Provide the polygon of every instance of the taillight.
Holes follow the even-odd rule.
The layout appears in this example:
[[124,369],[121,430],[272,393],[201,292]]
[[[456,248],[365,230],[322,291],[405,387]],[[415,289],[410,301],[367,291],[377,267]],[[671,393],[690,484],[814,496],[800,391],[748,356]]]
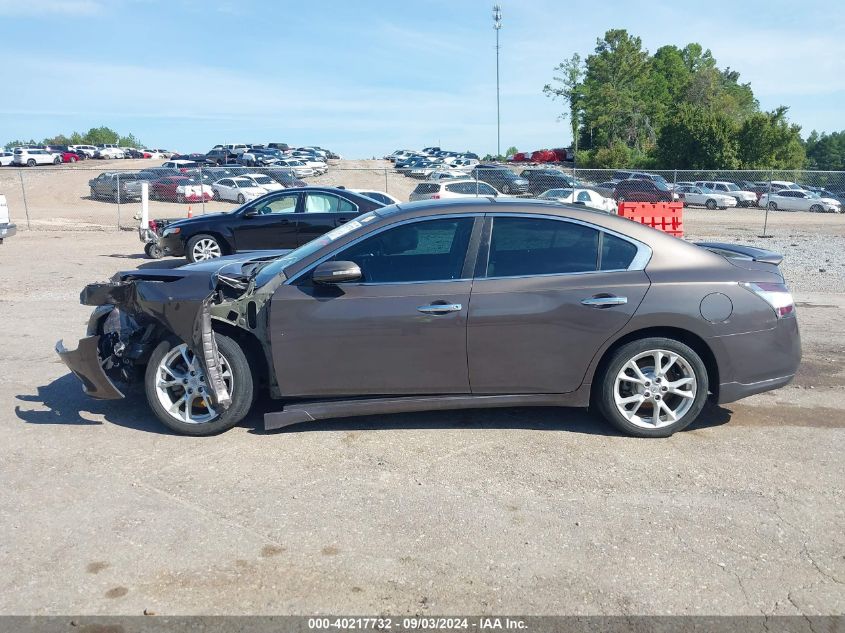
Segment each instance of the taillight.
[[148,226],[151,231],[156,232],[158,228],[157,223],[154,219],[152,219],[148,221]]
[[440,199],[441,197],[439,193],[436,193],[431,196],[432,199]]
[[784,284],[765,282],[746,282],[741,285],[758,296],[769,304],[775,312],[778,318],[782,318],[794,314],[795,310],[794,301],[788,287]]

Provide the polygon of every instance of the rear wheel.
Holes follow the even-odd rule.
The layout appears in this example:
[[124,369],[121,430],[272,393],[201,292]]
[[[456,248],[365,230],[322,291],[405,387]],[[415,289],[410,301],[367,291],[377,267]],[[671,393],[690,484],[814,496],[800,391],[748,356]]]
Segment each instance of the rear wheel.
[[629,342],[616,350],[597,384],[599,390],[594,399],[602,416],[623,432],[640,437],[667,437],[684,428],[694,421],[704,406],[708,391],[708,374],[700,356],[685,344],[670,338],[654,337]]
[[717,208],[717,204],[715,200],[711,199],[708,199],[705,205],[708,210],[714,210]]
[[813,204],[809,209],[811,212],[820,213],[824,211],[824,209],[821,205],[817,204]]
[[177,433],[195,436],[205,436],[217,434],[233,427],[245,417],[251,408],[255,395],[254,383],[248,361],[242,349],[233,339],[215,333],[224,385],[232,401],[230,407],[224,410],[212,402],[206,378],[198,359],[188,348],[186,344],[173,337],[159,344],[150,357],[145,374],[145,390],[149,404],[158,419],[166,426]]
[[56,165],[61,164],[62,160],[60,156],[58,156],[54,158],[53,163],[54,164]]
[[186,251],[186,257],[190,262],[205,261],[211,259],[218,258],[223,255],[223,250],[219,242],[214,236],[206,234],[200,234],[193,237],[188,241]]
[[30,167],[34,167],[36,165],[36,161],[33,159],[28,159],[26,163],[26,165]]

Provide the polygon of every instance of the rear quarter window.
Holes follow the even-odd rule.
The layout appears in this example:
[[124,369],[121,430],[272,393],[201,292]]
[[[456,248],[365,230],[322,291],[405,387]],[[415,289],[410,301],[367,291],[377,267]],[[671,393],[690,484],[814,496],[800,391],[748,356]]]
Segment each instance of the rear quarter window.
[[601,260],[600,270],[606,271],[611,270],[623,270],[628,268],[631,264],[637,252],[637,248],[634,244],[613,235],[604,232],[602,237]]

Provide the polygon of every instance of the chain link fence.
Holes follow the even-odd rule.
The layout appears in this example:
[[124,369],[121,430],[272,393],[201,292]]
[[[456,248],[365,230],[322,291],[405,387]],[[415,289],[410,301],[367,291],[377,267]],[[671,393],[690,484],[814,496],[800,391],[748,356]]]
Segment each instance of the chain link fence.
[[[122,161],[54,167],[0,168],[0,194],[4,194],[18,229],[47,230],[137,229],[141,211],[141,184],[148,184],[151,218],[173,219],[230,210],[268,191],[306,185],[341,187],[364,192],[380,192],[400,201],[494,195],[547,198],[577,203],[611,212],[620,200],[645,201],[680,200],[689,208],[712,214],[712,223],[741,221],[765,232],[771,213],[794,212],[830,213],[845,210],[845,172],[761,170],[755,171],[701,170],[611,170],[579,169],[571,165],[486,164],[397,166],[386,161],[330,161],[325,170],[308,167],[210,166],[179,168],[162,167],[161,161],[134,161],[131,169]],[[793,215],[794,222],[804,221]]]

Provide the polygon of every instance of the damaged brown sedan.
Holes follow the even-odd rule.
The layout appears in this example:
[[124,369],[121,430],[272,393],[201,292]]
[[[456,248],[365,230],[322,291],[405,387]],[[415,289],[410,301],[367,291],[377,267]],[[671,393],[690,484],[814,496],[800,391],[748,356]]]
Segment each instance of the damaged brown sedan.
[[393,205],[362,215],[294,251],[245,253],[167,270],[121,272],[108,283],[88,285],[80,297],[83,304],[96,306],[78,350],[67,351],[59,341],[57,352],[93,398],[123,398],[119,385],[142,381],[152,411],[168,428],[190,435],[211,435],[232,427],[247,415],[259,389],[284,402],[282,410],[265,414],[266,429],[323,418],[410,411],[513,406],[590,406],[626,434],[662,438],[686,427],[698,416],[708,397],[722,404],[790,383],[800,362],[801,348],[794,303],[778,267],[782,257],[762,249],[726,244],[692,244],[619,217],[550,202],[481,198]]

